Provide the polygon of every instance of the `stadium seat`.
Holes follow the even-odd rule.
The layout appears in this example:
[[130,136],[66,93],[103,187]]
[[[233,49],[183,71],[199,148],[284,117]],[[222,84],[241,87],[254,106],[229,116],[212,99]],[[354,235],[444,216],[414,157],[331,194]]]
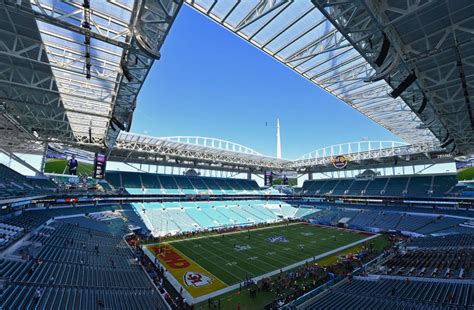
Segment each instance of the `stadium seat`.
[[314,213],[316,209],[310,208],[295,208],[285,203],[278,201],[248,201],[240,200],[238,201],[189,202],[137,203],[132,204],[137,213],[142,217],[144,222],[149,224],[149,228],[152,233],[156,235],[163,235],[200,230],[212,229],[232,226],[274,222],[281,218],[302,218]]
[[[113,309],[147,308],[152,309],[159,305],[164,306],[164,302],[141,267],[132,260],[133,254],[121,237],[73,225],[56,222],[47,229],[48,235],[43,237],[36,258],[43,263],[31,260],[27,262],[0,260],[0,274],[10,280],[4,287],[0,300],[0,309],[37,309],[98,308],[97,301],[101,300],[105,307]],[[37,300],[32,297],[40,287],[41,293]]]
[[216,195],[231,194],[239,195],[240,194],[261,194],[262,192],[254,180],[206,177],[178,175],[168,175],[147,173],[131,172],[125,172],[111,171],[106,174],[107,181],[116,188],[126,188],[127,192],[134,195],[153,194],[188,194],[192,195],[197,194],[212,194]]

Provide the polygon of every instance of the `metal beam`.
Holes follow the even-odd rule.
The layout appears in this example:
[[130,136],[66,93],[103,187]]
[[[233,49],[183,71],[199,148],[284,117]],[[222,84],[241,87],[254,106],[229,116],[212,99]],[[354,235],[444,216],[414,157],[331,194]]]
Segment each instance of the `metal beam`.
[[[137,13],[132,23],[134,31],[130,43],[130,49],[124,51],[122,57],[121,66],[124,73],[118,80],[119,84],[115,90],[114,105],[111,117],[127,131],[131,128],[132,116],[136,106],[136,102],[138,94],[155,59],[160,58],[160,49],[179,11],[183,2],[182,0],[142,0],[140,8],[136,8]],[[121,129],[117,125],[113,126],[112,121],[107,130],[105,143],[107,147],[113,148]]]

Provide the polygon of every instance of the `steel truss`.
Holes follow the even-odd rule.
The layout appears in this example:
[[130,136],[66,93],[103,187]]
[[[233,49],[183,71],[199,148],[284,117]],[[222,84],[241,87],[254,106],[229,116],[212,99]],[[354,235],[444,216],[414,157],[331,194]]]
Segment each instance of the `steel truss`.
[[[468,13],[474,10],[472,1],[423,0],[419,1],[399,1],[395,0],[373,1],[351,1],[313,0],[316,6],[324,13],[334,26],[350,40],[354,40],[353,45],[375,70],[386,73],[380,76],[385,83],[385,89],[380,89],[379,94],[387,93],[399,86],[406,77],[414,72],[418,79],[398,97],[409,107],[417,120],[421,120],[425,125],[417,124],[413,132],[417,134],[428,129],[450,152],[464,154],[474,151],[474,125],[472,99],[474,88],[472,81],[474,65],[472,34],[474,30],[474,18]],[[356,27],[346,25],[348,20],[362,20],[367,19],[368,23],[374,30],[371,37],[371,42],[377,41],[382,42],[387,38],[390,43],[389,57],[381,66],[374,62],[380,54],[380,49],[376,52],[365,42],[356,42],[357,35],[366,30],[360,24]],[[380,101],[381,105],[394,99],[384,100]],[[376,93],[376,98],[380,98]]]
[[[474,53],[474,19],[468,13],[474,4],[466,0],[375,1],[303,0],[220,1],[186,0],[189,5],[390,130],[413,145],[352,153],[355,163],[384,162],[385,158],[413,158],[419,155],[419,160],[452,159],[439,146],[439,141],[449,142],[447,150],[465,153],[474,149],[472,108]],[[277,160],[263,156],[248,148],[222,140],[202,138],[209,142],[199,145],[188,144],[190,137],[151,138],[120,132],[129,130],[139,91],[155,59],[160,58],[160,49],[182,4],[183,0],[93,1],[86,19],[82,0],[0,0],[0,147],[19,150],[42,150],[45,142],[54,141],[96,149],[106,146],[110,148],[111,158],[195,167],[227,169],[231,171],[257,171],[287,169],[306,171],[324,166],[329,170],[330,156],[315,156],[298,161]],[[419,78],[397,98],[388,96],[413,70]],[[447,12],[439,21],[440,29],[431,29],[429,16]],[[377,62],[387,40],[391,42],[384,62]],[[91,79],[84,77],[90,63]],[[225,148],[215,147],[217,143],[231,145]],[[85,28],[84,19],[91,25]]]
[[[200,145],[200,142],[191,137],[190,143],[176,141],[176,139],[164,138],[156,138],[122,132],[117,140],[116,148],[110,153],[110,159],[131,162],[152,163],[162,165],[170,165],[184,167],[192,167],[201,169],[220,170],[254,172],[263,172],[267,170],[281,170],[288,161],[263,156],[263,155],[252,153],[250,149],[227,141],[215,139],[214,147]],[[236,146],[240,146],[241,150],[237,150]],[[209,138],[197,137],[201,139],[211,139]]]
[[[386,64],[379,66],[373,66],[373,58],[377,56],[383,44],[383,36],[379,35],[380,31],[372,16],[359,7],[362,1],[312,1],[308,0],[296,1],[287,0],[275,1],[222,1],[186,0],[186,3],[287,66],[304,77],[337,97],[408,142],[413,144],[437,141],[435,137],[430,131],[422,126],[422,120],[401,98],[393,99],[388,95],[392,90],[392,86],[383,79],[400,61],[398,54],[391,51],[387,57]],[[392,84],[406,77],[394,75]]]
[[41,40],[35,20],[16,7],[3,4],[0,8],[0,19],[2,23],[0,34],[0,112],[1,116],[0,121],[1,127],[0,134],[2,138],[0,144],[4,146],[12,146],[27,149],[32,145],[36,145],[35,141],[41,139],[59,139],[65,141],[72,141],[73,137],[72,131],[57,90],[57,86],[47,60],[46,54],[41,46]]
[[407,144],[403,142],[395,141],[360,141],[356,142],[353,142],[334,145],[329,146],[315,150],[300,157],[299,160],[312,159],[331,157],[346,154],[361,153],[366,151],[370,152],[376,150],[383,150],[394,149],[403,146],[407,146]]
[[232,142],[225,140],[207,137],[197,136],[172,136],[168,137],[161,137],[158,139],[170,141],[179,142],[201,146],[228,151],[236,152],[240,153],[260,156],[264,156],[256,151],[243,145]]
[[452,161],[452,157],[439,147],[436,143],[415,145],[404,145],[398,142],[388,141],[366,141],[349,143],[342,145],[332,146],[310,153],[302,159],[293,161],[276,159],[259,154],[249,148],[227,141],[202,137],[175,137],[157,138],[127,133],[121,133],[117,140],[116,148],[111,151],[109,159],[115,161],[167,166],[214,170],[259,173],[266,171],[295,171],[302,173],[338,170],[333,167],[332,161],[336,155],[343,154],[349,156],[349,165],[353,168],[363,168],[367,166],[386,166],[392,164],[396,161],[420,164],[428,164]]
[[[134,32],[130,44],[130,49],[124,50],[121,63],[122,69],[128,71],[118,79],[121,83],[116,93],[115,105],[113,112],[113,116],[118,123],[123,124],[124,128],[127,132],[130,128],[138,94],[155,59],[160,59],[160,49],[183,2],[182,0],[143,0],[140,7],[138,9],[137,18],[134,22]],[[116,140],[120,132],[121,127],[112,125],[108,127],[106,144],[109,148],[114,146]]]
[[[452,162],[452,157],[439,147],[437,143],[425,143],[427,144],[410,145],[387,147],[376,149],[369,149],[351,152],[343,151],[338,153],[339,145],[321,149],[323,150],[332,149],[333,154],[321,153],[323,154],[316,153],[323,156],[312,156],[308,158],[293,161],[287,165],[287,169],[291,170],[295,170],[299,172],[332,171],[338,171],[332,165],[335,156],[341,154],[348,158],[348,164],[347,169],[353,169],[369,167],[384,167],[390,165],[404,165],[401,163],[406,162],[412,164],[424,164],[446,162]],[[356,142],[348,145],[359,144]],[[381,143],[378,141],[373,144]]]
[[[129,131],[138,93],[155,59],[159,58],[159,50],[183,1],[178,0],[116,1],[112,0],[92,1],[90,10],[84,10],[82,0],[64,0],[60,1],[42,0],[1,0],[0,5],[0,16],[3,23],[0,29],[0,95],[3,108],[2,113],[8,114],[30,133],[36,132],[36,140],[91,144],[113,147],[120,130]],[[90,79],[85,75],[90,71]]]

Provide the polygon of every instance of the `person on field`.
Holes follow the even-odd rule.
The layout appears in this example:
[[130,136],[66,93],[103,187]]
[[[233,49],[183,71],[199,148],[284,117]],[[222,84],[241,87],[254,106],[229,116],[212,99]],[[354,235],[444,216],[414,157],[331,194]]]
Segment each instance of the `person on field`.
[[69,174],[72,175],[77,175],[78,162],[74,155],[73,154],[71,158],[68,162]]

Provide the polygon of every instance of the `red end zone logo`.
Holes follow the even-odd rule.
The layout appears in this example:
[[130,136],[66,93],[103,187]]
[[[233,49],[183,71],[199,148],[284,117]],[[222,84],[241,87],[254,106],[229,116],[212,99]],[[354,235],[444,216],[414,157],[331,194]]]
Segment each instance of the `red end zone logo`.
[[189,267],[191,264],[183,257],[178,253],[175,251],[170,247],[166,245],[162,246],[153,246],[148,248],[153,251],[157,256],[161,257],[164,262],[168,265],[168,267],[175,269],[180,269]]
[[212,279],[209,277],[205,275],[195,272],[189,271],[184,274],[184,278],[183,279],[185,284],[188,286],[200,287],[205,286],[211,283]]

